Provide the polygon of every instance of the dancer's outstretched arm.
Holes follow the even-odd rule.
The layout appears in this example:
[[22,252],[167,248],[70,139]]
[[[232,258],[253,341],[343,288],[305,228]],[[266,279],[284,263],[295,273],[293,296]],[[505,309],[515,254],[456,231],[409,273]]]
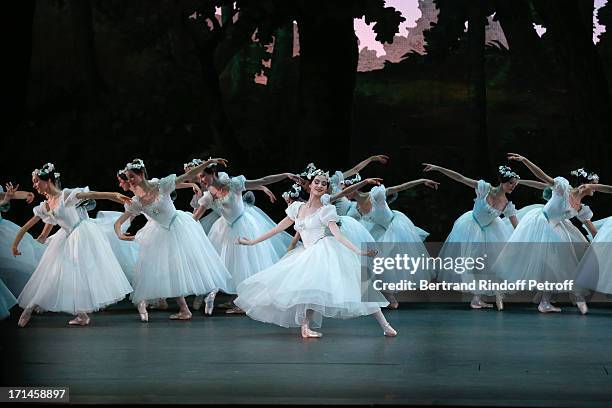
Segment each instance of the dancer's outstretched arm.
[[437,190],[440,183],[427,179],[418,179],[401,184],[396,186],[390,187],[386,189],[386,195],[388,196],[417,186],[422,184],[430,188]]
[[527,168],[539,179],[551,187],[554,183],[553,178],[548,175],[541,169],[536,165],[530,161],[525,157],[515,153],[508,153],[508,160],[511,160],[521,162],[526,165]]
[[48,237],[54,226],[55,225],[49,224],[45,224],[42,231],[36,239],[38,242],[43,243],[45,242]]
[[120,193],[112,192],[102,192],[90,191],[88,192],[80,192],[76,194],[76,198],[80,200],[100,200],[104,199],[116,202],[123,205],[127,204],[131,204],[132,199]]
[[216,158],[212,159],[208,159],[201,164],[197,166],[192,168],[183,174],[176,177],[175,184],[177,185],[181,183],[188,182],[194,180],[196,176],[202,172],[205,168],[212,164],[219,164],[225,167],[227,166],[227,160],[220,158]]
[[263,241],[285,230],[295,222],[288,217],[286,217],[277,224],[277,226],[265,233],[259,237],[252,240],[244,237],[241,237],[237,239],[236,243],[242,245],[254,245]]
[[19,184],[14,185],[10,182],[5,185],[5,192],[0,193],[0,206],[6,205],[13,199],[21,200],[25,200],[29,205],[34,199],[34,194],[30,192],[24,191],[19,191]]
[[273,192],[266,187],[262,185],[252,189],[262,191],[267,195],[271,203],[275,203],[276,201],[276,197]]
[[366,159],[359,163],[349,170],[343,172],[343,177],[346,178],[350,177],[356,174],[365,168],[365,167],[374,162],[379,162],[383,164],[387,164],[389,157],[385,155],[375,155]]
[[517,184],[522,185],[533,188],[543,190],[548,187],[550,187],[549,185],[540,181],[530,180],[519,180]]
[[361,255],[373,257],[377,254],[376,250],[363,251],[359,250],[356,246],[341,233],[339,228],[335,221],[331,221],[328,223],[328,227],[333,235],[339,242],[352,251],[358,255]]
[[583,187],[584,189],[589,190],[594,192],[598,192],[612,194],[612,186],[608,185],[600,184],[585,184]]
[[283,173],[279,174],[271,175],[257,179],[251,180],[245,180],[245,190],[253,190],[258,188],[262,186],[268,185],[288,178],[297,183],[303,183],[303,180],[298,176],[292,173]]
[[366,185],[371,184],[376,185],[380,185],[384,181],[380,178],[368,178],[352,185],[346,188],[340,192],[331,196],[329,201],[332,203],[336,201],[340,198],[348,195],[362,188]]
[[175,187],[177,189],[185,189],[190,188],[197,194],[201,194],[201,190],[199,186],[195,183],[191,182],[185,182],[181,183],[177,183]]
[[424,172],[437,171],[452,179],[468,186],[475,189],[478,183],[476,180],[467,177],[459,173],[449,169],[439,166],[432,164],[426,163],[422,163],[423,166],[425,166],[423,170]]
[[25,235],[34,225],[40,221],[40,217],[34,215],[25,225],[21,227],[14,239],[12,246],[12,253],[14,257],[21,255],[18,249],[19,244]]
[[133,215],[128,212],[124,212],[117,220],[114,224],[114,229],[116,234],[119,239],[126,241],[132,241],[136,238],[135,237],[126,233],[121,232],[121,227],[123,223],[132,217],[132,216]]

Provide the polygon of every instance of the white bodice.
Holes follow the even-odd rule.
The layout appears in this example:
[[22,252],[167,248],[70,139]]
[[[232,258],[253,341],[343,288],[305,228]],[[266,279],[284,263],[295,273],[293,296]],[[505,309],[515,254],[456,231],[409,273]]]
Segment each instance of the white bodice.
[[149,221],[156,222],[167,229],[170,228],[176,216],[176,209],[170,195],[176,189],[176,175],[172,174],[159,180],[152,180],[150,181],[158,191],[157,198],[149,204],[143,205],[138,197],[134,196],[131,204],[125,206],[127,212],[134,215],[144,214]]
[[228,178],[227,183],[229,190],[228,194],[221,198],[215,199],[209,191],[204,192],[198,203],[216,212],[227,222],[232,226],[243,214],[245,209],[242,194],[245,189],[246,178],[243,176]]
[[304,202],[293,202],[286,210],[287,216],[295,222],[294,228],[300,235],[305,248],[313,245],[322,238],[328,235],[328,228],[329,222],[336,222],[340,219],[337,213],[334,205],[324,205],[313,213],[306,216],[302,216],[298,218],[299,211]]
[[484,229],[488,226],[497,218],[503,214],[506,218],[516,214],[516,209],[514,205],[511,201],[508,201],[504,209],[500,210],[490,205],[487,201],[487,197],[491,189],[491,185],[483,180],[479,180],[476,187],[476,196],[472,213],[473,218],[480,227]]
[[88,220],[89,216],[85,210],[78,206],[82,201],[75,196],[79,193],[89,192],[88,186],[83,188],[63,189],[56,208],[51,210],[47,210],[47,201],[43,201],[37,206],[33,210],[34,215],[39,217],[44,223],[52,225],[58,225],[69,234],[84,220]]
[[544,206],[543,213],[548,221],[555,225],[565,219],[569,219],[576,216],[582,222],[591,219],[593,213],[587,205],[582,205],[580,211],[577,210],[570,205],[569,199],[569,195],[572,188],[569,183],[568,180],[563,177],[555,177],[552,189],[552,195],[549,201]]

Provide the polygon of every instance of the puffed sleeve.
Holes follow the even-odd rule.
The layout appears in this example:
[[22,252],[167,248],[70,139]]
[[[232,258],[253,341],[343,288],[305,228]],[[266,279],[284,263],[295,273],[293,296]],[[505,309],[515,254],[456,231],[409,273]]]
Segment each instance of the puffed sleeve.
[[245,190],[245,186],[246,178],[242,175],[234,177],[233,176],[230,180],[229,185],[230,190],[240,193]]
[[503,212],[503,215],[508,218],[517,214],[517,211],[515,205],[514,206],[513,202],[509,201],[506,206]]
[[165,177],[159,180],[159,190],[161,194],[168,194],[168,195],[173,192],[176,188],[176,177],[175,173]]
[[78,205],[85,200],[77,198],[77,194],[82,193],[86,193],[90,191],[88,187],[84,187],[82,188],[66,189],[63,191],[64,199],[64,205],[68,207],[73,207]]
[[303,203],[298,201],[295,201],[290,205],[286,208],[285,212],[290,219],[294,221],[297,217],[298,215],[299,209]]
[[491,188],[490,184],[483,180],[478,180],[476,188],[475,189],[477,199],[481,199],[487,196]]
[[330,221],[331,222],[337,222],[341,219],[340,218],[337,213],[335,206],[331,205],[325,205],[320,211],[320,215],[319,215],[321,222],[324,225],[328,225]]
[[378,207],[385,204],[386,202],[386,189],[384,185],[380,185],[372,188],[370,192],[370,198],[372,202],[372,205]]
[[197,202],[199,206],[204,206],[207,208],[211,208],[211,206],[213,202],[213,198],[210,192],[207,191],[206,190]]
[[194,209],[197,209],[199,206],[199,202],[198,204],[199,199],[197,195],[198,194],[194,194],[190,202],[190,206]]
[[593,213],[589,206],[587,205],[582,205],[582,206],[576,217],[579,221],[584,222],[589,220],[593,217]]
[[133,198],[130,204],[125,204],[124,207],[126,212],[133,215],[137,215],[141,213],[142,213],[143,209],[142,205],[136,197],[133,197]]
[[40,218],[43,222],[47,224],[55,225],[57,224],[48,214],[46,210],[46,204],[43,200],[40,204],[33,208],[33,213],[35,216]]
[[323,194],[320,199],[321,203],[325,206],[330,204],[331,202],[331,198],[330,194],[326,194],[328,193],[324,194]]
[[563,196],[567,196],[571,187],[568,180],[563,177],[557,177],[555,178],[554,179],[554,183],[552,187],[552,190],[559,195]]

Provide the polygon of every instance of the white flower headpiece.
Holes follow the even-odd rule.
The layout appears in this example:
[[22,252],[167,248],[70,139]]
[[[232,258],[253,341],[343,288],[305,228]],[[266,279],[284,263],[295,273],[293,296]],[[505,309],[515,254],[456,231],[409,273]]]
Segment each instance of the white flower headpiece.
[[504,165],[500,166],[499,165],[498,171],[501,176],[507,178],[513,178],[520,179],[520,176],[515,172],[508,166],[502,166]]
[[53,163],[46,163],[39,169],[35,169],[32,173],[32,175],[41,176],[46,176],[52,173],[53,173],[55,179],[59,179],[60,178],[60,174],[59,172],[55,172],[55,167]]
[[125,169],[121,169],[117,171],[117,175],[120,176],[125,175],[126,173],[126,169],[124,168]]
[[304,172],[300,173],[300,177],[301,176],[307,177],[309,173],[310,173],[315,170],[316,170],[316,165],[315,167],[314,163],[310,163],[306,166],[306,170]]
[[344,182],[345,186],[349,186],[359,182],[363,179],[361,177],[358,172],[353,178],[345,179]]
[[594,172],[588,173],[587,172],[584,168],[580,168],[570,172],[571,176],[582,177],[593,182],[598,182],[599,180],[599,176],[595,173]]
[[144,161],[141,159],[134,159],[133,161],[127,164],[125,170],[143,169],[145,166]]
[[202,164],[204,162],[200,159],[196,158],[187,163],[184,163],[184,170],[187,170],[198,166]]
[[327,178],[328,179],[330,178],[328,170],[324,172],[324,171],[320,169],[312,169],[306,174],[306,178],[309,180],[310,180],[314,179],[317,176],[323,176]]
[[301,186],[296,183],[292,185],[291,189],[283,193],[282,196],[285,199],[290,198],[294,199],[299,197],[302,190]]

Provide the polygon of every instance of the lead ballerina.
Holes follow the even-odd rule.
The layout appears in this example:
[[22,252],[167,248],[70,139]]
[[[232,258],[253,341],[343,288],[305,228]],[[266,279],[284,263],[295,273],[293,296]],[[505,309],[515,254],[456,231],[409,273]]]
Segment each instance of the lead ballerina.
[[19,304],[24,310],[18,322],[19,326],[24,327],[30,319],[32,312],[37,306],[48,311],[69,313],[77,316],[68,324],[85,326],[90,322],[89,313],[118,302],[133,291],[111,249],[108,240],[100,228],[77,208],[84,200],[107,199],[123,204],[130,203],[130,198],[118,193],[94,192],[87,188],[59,189],[59,174],[52,163],[48,163],[40,169],[36,169],[32,174],[32,180],[35,188],[39,194],[46,195],[47,199],[34,208],[34,215],[19,231],[14,241],[12,251],[15,256],[20,256],[19,245],[26,232],[40,220],[48,224],[59,225],[60,229],[52,238],[37,267],[18,298]]
[[[309,197],[307,202],[295,201],[286,210],[287,216],[273,229],[253,240],[243,237],[237,240],[237,244],[253,246],[263,242],[294,224],[302,239],[304,245],[294,250],[293,254],[243,281],[237,288],[238,297],[234,302],[253,319],[286,327],[301,327],[302,338],[317,338],[323,335],[310,327],[321,327],[322,317],[349,318],[372,314],[380,325],[385,336],[394,336],[398,334],[386,320],[380,308],[389,304],[379,292],[374,292],[374,299],[362,300],[361,264],[360,255],[375,256],[375,251],[362,252],[341,233],[337,224],[339,217],[333,204],[324,205],[320,198],[328,191],[329,175],[319,169],[312,169],[308,175]],[[331,235],[326,234],[327,229]]]

